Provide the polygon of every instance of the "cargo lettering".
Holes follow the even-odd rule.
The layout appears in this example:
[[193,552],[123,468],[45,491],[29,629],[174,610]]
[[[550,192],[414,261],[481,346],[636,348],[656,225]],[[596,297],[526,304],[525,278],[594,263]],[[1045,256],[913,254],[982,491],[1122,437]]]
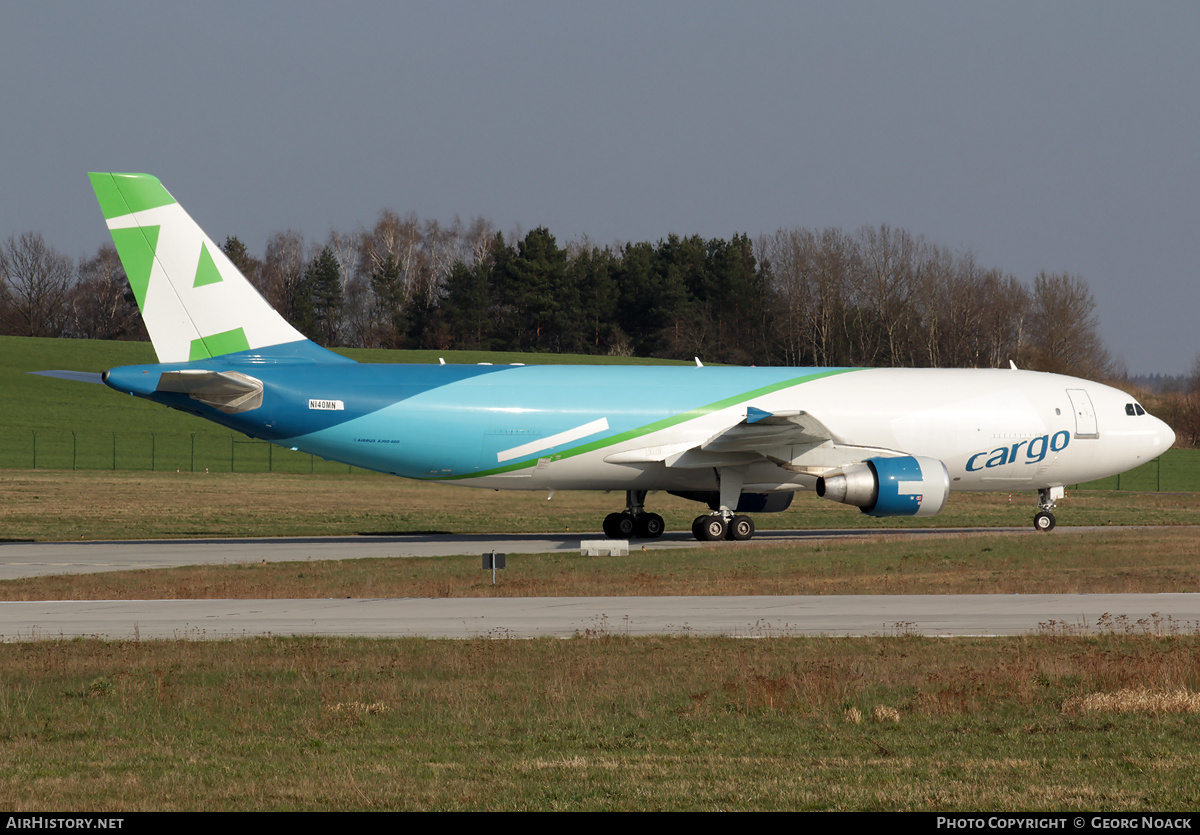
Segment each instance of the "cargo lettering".
[[1060,452],[1068,446],[1071,434],[1065,429],[1051,435],[1047,434],[1030,439],[1019,441],[1011,445],[977,453],[968,458],[966,466],[968,472],[980,471],[986,468],[994,468],[1016,463],[1020,457],[1025,464],[1034,464],[1042,462],[1049,452]]

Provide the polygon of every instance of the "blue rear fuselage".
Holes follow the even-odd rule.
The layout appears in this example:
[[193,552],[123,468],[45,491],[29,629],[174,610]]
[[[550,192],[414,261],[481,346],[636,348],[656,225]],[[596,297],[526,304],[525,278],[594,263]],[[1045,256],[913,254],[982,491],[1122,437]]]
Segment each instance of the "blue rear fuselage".
[[[605,448],[813,378],[829,376],[845,369],[642,366],[392,365],[269,359],[252,352],[190,363],[124,367],[107,372],[108,386],[201,416],[245,434],[365,468],[411,478],[457,479],[514,472],[551,460]],[[261,407],[229,415],[183,394],[156,390],[161,372],[195,368],[243,373],[263,382]],[[538,443],[577,429],[587,434],[548,447]]]

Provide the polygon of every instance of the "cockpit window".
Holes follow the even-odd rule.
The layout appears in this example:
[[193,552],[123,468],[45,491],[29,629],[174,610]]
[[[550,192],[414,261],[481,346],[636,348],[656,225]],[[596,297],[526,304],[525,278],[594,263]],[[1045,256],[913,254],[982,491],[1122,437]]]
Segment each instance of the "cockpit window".
[[1136,414],[1134,404],[1128,403],[1125,407],[1126,414],[1130,416],[1134,416]]
[[1146,414],[1146,412],[1140,404],[1134,403],[1127,403],[1125,407],[1126,414],[1130,416],[1140,416]]
[[1140,416],[1146,413],[1144,409],[1140,405],[1135,403],[1136,414]]

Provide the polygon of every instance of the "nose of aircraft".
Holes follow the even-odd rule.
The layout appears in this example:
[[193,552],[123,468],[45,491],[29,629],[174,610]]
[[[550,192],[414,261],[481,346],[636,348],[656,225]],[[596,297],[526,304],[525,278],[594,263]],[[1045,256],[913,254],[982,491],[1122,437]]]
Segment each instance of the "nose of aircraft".
[[1156,454],[1160,454],[1171,448],[1176,440],[1176,436],[1173,429],[1160,419],[1152,417],[1154,432],[1152,443],[1157,450]]
[[1150,461],[1172,447],[1176,439],[1175,431],[1163,421],[1144,411],[1140,414],[1136,414],[1136,402],[1133,397],[1116,389],[1092,391],[1096,403],[1101,407],[1097,411],[1104,416],[1100,431],[1102,438],[1106,437],[1113,442],[1108,448],[1113,457],[1108,462],[1118,466],[1113,472],[1127,470]]

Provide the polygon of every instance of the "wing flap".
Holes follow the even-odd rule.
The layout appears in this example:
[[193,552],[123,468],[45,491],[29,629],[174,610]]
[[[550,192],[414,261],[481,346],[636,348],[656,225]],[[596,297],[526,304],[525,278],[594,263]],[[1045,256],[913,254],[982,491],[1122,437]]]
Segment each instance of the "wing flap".
[[713,436],[699,446],[702,451],[716,453],[747,452],[763,454],[766,450],[786,446],[804,446],[820,444],[832,440],[832,435],[824,425],[810,414],[802,411],[783,411],[772,413],[750,407],[745,419]]
[[742,466],[766,459],[774,461],[780,452],[798,447],[811,448],[831,441],[830,431],[815,418],[803,411],[768,412],[750,406],[742,420],[698,443],[694,440],[622,451],[611,454],[605,460],[609,463],[625,463],[630,464],[661,463],[668,467],[683,469]]

